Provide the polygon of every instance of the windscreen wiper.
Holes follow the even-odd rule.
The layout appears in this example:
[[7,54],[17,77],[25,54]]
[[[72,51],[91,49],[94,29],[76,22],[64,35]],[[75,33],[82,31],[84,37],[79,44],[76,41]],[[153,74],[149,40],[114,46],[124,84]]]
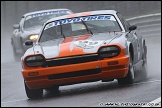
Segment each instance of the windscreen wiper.
[[65,40],[65,35],[63,34],[62,25],[61,21],[59,21],[60,23],[61,30],[61,34]]
[[81,19],[82,22],[85,26],[88,32],[89,32],[93,35],[92,31],[89,29],[85,22]]

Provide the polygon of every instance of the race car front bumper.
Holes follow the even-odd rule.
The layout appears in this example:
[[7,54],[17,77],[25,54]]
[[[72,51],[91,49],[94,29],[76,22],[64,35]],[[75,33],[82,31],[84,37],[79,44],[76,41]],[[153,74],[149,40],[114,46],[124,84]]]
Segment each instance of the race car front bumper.
[[55,85],[65,85],[79,83],[92,81],[103,80],[110,80],[120,78],[122,78],[126,76],[128,72],[129,58],[129,56],[124,56],[122,57],[116,58],[112,58],[95,61],[91,62],[76,64],[60,66],[51,67],[31,69],[29,70],[22,70],[22,72],[25,82],[30,89],[42,88],[46,88],[51,87]]

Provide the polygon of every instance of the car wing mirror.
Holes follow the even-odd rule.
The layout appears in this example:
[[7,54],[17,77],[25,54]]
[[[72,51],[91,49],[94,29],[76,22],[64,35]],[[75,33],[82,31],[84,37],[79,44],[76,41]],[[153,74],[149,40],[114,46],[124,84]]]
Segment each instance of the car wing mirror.
[[20,25],[18,24],[14,24],[13,27],[15,29],[20,29]]
[[129,32],[131,32],[133,30],[137,29],[137,26],[135,25],[133,25],[129,27]]

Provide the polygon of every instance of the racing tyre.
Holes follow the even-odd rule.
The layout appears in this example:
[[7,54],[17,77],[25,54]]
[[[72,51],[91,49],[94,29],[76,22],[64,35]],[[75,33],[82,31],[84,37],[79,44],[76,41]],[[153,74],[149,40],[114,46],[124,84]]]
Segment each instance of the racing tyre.
[[129,67],[127,76],[123,78],[119,78],[118,81],[119,86],[120,85],[133,84],[134,80],[134,74],[133,63],[132,58],[130,55]]
[[54,87],[47,88],[44,90],[51,92],[58,92],[59,90],[59,86],[52,86]]
[[29,89],[24,81],[26,93],[27,97],[31,99],[38,98],[42,97],[43,93],[43,89]]
[[13,40],[11,40],[11,43],[13,52],[14,60],[16,61],[20,61],[21,59],[21,57],[22,55],[16,52],[16,49],[14,45]]
[[147,77],[147,48],[144,44],[144,49],[142,57],[143,61],[142,69],[141,72],[142,80],[146,79]]
[[24,55],[25,51],[25,49],[23,47],[23,43],[22,38],[20,39],[21,45],[22,55]]

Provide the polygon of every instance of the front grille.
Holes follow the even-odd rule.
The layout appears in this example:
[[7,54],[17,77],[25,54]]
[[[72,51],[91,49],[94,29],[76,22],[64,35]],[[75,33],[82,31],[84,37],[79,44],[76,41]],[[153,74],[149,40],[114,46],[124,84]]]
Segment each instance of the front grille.
[[98,54],[92,54],[90,55],[86,55],[76,56],[70,57],[58,58],[50,60],[46,60],[46,65],[49,67],[55,66],[59,66],[73,64],[83,63],[87,62],[96,61],[98,60]]
[[99,68],[95,69],[85,70],[72,72],[57,74],[50,75],[49,74],[48,79],[56,79],[67,78],[81,76],[90,75],[95,74],[99,74],[101,71],[101,69]]

